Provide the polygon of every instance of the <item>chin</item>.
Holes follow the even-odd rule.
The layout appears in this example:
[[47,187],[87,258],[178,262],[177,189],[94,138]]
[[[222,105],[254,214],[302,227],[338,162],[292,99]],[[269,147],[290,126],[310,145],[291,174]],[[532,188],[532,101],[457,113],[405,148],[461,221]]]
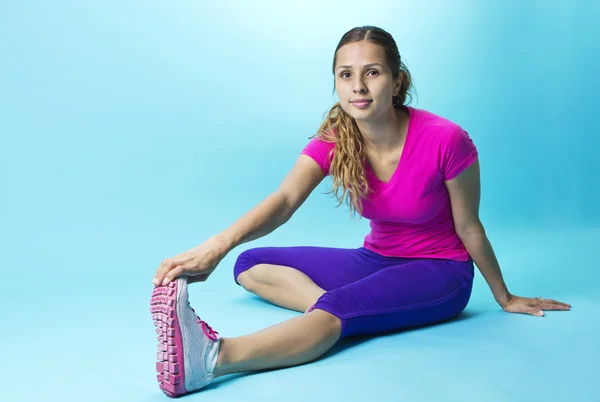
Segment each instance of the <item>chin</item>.
[[366,109],[359,109],[355,107],[351,104],[349,104],[345,107],[343,107],[344,111],[354,118],[363,118],[372,114],[374,109],[373,107],[370,107]]

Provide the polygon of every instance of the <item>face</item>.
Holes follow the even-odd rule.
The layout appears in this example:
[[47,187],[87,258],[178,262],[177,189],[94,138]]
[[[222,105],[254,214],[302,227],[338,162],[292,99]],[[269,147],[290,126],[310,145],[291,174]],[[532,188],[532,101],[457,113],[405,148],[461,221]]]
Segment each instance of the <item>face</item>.
[[[392,99],[399,91],[401,75],[394,81],[392,72],[387,65],[383,48],[373,43],[366,41],[361,41],[344,45],[338,50],[335,67],[335,85],[341,106],[347,113],[356,119],[371,120],[387,113],[393,108]],[[357,103],[357,99],[367,99],[367,103]]]

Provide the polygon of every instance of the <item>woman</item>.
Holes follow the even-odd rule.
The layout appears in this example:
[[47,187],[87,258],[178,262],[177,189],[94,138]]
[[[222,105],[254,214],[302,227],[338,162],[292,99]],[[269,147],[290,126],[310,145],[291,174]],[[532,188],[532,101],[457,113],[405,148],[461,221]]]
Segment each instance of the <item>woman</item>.
[[[475,262],[489,285],[496,300],[505,311],[543,316],[543,310],[569,310],[570,305],[549,299],[520,297],[511,294],[506,287],[493,251],[478,215],[480,191],[478,152],[468,134],[457,125],[435,114],[405,105],[411,82],[410,74],[402,62],[394,39],[381,28],[366,26],[352,29],[343,36],[334,54],[333,70],[336,90],[340,100],[333,108],[277,190],[228,229],[195,248],[163,262],[156,272],[151,308],[159,336],[158,381],[166,394],[173,397],[200,389],[224,374],[298,365],[318,358],[345,336],[375,334],[449,320],[460,314],[468,303],[472,287]],[[267,247],[250,249],[241,253],[234,267],[235,281],[246,289],[277,305],[305,314],[252,334],[235,338],[223,338],[195,314],[188,301],[187,284],[206,280],[224,257],[235,247],[268,234],[287,221],[327,174],[333,178],[333,190],[341,205],[345,198],[352,211],[371,220],[371,231],[364,239],[363,247],[348,249],[317,247]]]

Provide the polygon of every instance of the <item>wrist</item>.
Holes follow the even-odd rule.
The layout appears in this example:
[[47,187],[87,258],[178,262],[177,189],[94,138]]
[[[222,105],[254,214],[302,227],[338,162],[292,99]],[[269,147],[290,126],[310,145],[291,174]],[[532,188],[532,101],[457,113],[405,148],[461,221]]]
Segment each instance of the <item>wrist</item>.
[[505,290],[498,295],[494,295],[495,299],[502,308],[506,307],[510,302],[512,299],[513,295],[507,290]]
[[226,236],[221,233],[213,236],[211,238],[215,243],[219,245],[219,249],[223,255],[227,254],[236,246],[232,240]]

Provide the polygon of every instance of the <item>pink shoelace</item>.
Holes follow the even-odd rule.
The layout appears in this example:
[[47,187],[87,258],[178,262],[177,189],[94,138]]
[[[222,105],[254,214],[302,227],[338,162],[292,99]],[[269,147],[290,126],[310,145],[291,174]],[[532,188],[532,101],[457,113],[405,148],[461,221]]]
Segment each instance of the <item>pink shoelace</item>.
[[[197,324],[201,324],[202,329],[206,336],[208,336],[211,340],[215,341],[219,338],[217,338],[218,332],[213,330],[208,323],[207,323],[203,320],[201,320],[199,316],[196,313],[197,319],[198,319]],[[192,310],[195,314],[195,311],[192,307]]]

